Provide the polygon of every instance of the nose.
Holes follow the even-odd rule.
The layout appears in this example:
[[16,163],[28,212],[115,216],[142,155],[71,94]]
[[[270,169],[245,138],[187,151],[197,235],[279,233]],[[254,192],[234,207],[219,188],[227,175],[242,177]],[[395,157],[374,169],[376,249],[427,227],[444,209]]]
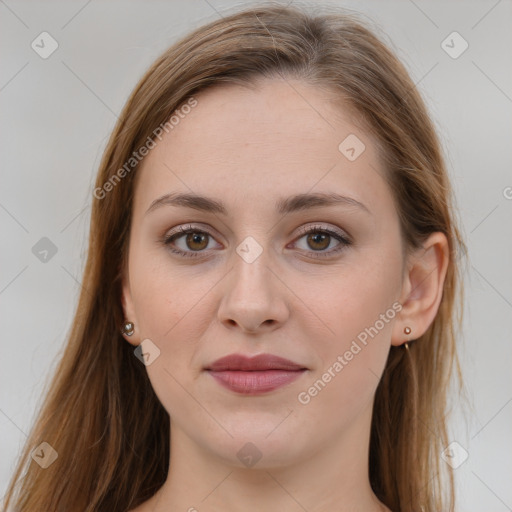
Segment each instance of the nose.
[[235,254],[234,266],[223,281],[222,298],[218,311],[218,319],[229,329],[237,328],[247,333],[269,332],[282,326],[289,316],[289,305],[287,301],[287,287],[277,276],[276,271],[270,267],[264,251],[255,261],[249,263]]

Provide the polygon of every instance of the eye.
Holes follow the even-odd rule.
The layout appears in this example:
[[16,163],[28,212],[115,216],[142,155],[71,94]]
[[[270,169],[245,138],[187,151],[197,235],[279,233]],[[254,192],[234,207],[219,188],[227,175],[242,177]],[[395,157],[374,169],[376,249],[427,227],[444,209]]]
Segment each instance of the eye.
[[[170,251],[184,257],[195,257],[202,256],[202,252],[209,247],[208,238],[212,236],[207,232],[200,230],[190,225],[185,226],[181,226],[172,233],[164,238],[163,243],[168,247]],[[179,247],[176,249],[173,245],[177,239],[180,241],[183,237],[183,243],[181,248]]]
[[[337,231],[317,225],[305,227],[300,230],[301,235],[297,240],[305,239],[307,247],[300,249],[310,253],[310,257],[316,258],[327,257],[332,254],[337,253],[353,243],[351,239],[341,231]],[[163,240],[164,245],[168,247],[170,251],[183,257],[195,257],[204,256],[205,250],[209,248],[209,238],[213,238],[211,234],[191,225],[188,225],[179,227],[170,234],[165,236]],[[334,249],[327,251],[326,250],[331,244],[333,240],[338,242]],[[181,247],[177,245],[177,241],[182,242]]]
[[[314,226],[309,226],[301,229],[302,236],[296,240],[302,240],[304,237],[307,247],[303,250],[310,252],[310,257],[317,258],[328,257],[329,255],[337,253],[341,251],[352,244],[351,240],[346,234],[321,226],[318,225]],[[335,248],[328,251],[324,250],[330,246],[334,238],[338,243]],[[308,247],[312,249],[312,251],[308,251]]]

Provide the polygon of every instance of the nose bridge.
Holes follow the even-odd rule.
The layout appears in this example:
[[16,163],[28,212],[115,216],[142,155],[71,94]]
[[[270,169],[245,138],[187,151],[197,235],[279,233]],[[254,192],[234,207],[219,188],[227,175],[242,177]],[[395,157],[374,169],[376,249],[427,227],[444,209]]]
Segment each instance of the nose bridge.
[[[247,236],[237,247],[233,256],[234,263],[232,273],[232,281],[230,285],[231,290],[236,294],[238,299],[248,303],[254,302],[260,300],[268,300],[272,298],[273,278],[274,276],[270,269],[272,265],[272,256],[268,240],[261,243],[251,236]],[[262,235],[258,239],[262,240]]]
[[236,248],[233,254],[233,266],[225,283],[219,313],[220,320],[224,322],[235,323],[245,330],[256,330],[261,324],[272,324],[283,321],[287,315],[287,309],[286,302],[282,294],[284,289],[280,286],[272,268],[274,259],[266,240],[262,246],[254,237],[246,237]]

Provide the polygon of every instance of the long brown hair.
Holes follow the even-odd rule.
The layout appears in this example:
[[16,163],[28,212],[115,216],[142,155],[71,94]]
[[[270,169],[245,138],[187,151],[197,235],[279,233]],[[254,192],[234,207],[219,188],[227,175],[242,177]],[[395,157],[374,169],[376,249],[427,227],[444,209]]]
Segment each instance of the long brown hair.
[[[5,508],[11,504],[15,512],[54,511],[124,511],[135,507],[152,496],[163,485],[168,473],[170,429],[169,417],[153,391],[147,373],[122,335],[121,274],[126,263],[137,164],[127,169],[126,165],[136,150],[156,138],[155,129],[166,123],[172,113],[201,90],[226,82],[250,86],[257,78],[294,78],[333,91],[345,107],[349,107],[376,138],[399,215],[405,248],[415,248],[432,232],[441,231],[448,237],[450,258],[439,312],[427,332],[406,351],[401,347],[391,347],[385,370],[376,392],[371,429],[369,465],[369,479],[376,496],[394,512],[454,510],[454,471],[440,460],[441,451],[448,445],[446,401],[454,367],[463,387],[455,340],[462,314],[461,255],[465,247],[454,219],[452,194],[439,141],[423,101],[404,66],[360,16],[342,10],[313,14],[306,9],[265,3],[240,11],[196,29],[164,52],[148,70],[130,96],[106,147],[97,176],[96,188],[108,192],[94,193],[87,258],[80,297],[65,349],[6,494]],[[33,449],[45,441],[59,453],[56,461],[44,470],[30,458]]]

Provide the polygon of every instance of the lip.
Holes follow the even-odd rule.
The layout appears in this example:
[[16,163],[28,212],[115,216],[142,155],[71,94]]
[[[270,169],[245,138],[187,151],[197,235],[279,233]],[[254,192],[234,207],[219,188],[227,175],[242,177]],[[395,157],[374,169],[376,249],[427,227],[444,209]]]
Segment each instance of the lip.
[[221,385],[235,392],[248,395],[270,392],[292,382],[303,374],[308,369],[288,359],[269,354],[263,354],[252,357],[248,357],[242,354],[232,354],[217,360],[204,369]]
[[240,354],[230,354],[215,361],[205,368],[206,370],[217,371],[235,370],[236,371],[253,371],[276,370],[286,370],[293,371],[307,368],[290,360],[270,354],[262,354],[251,357]]

